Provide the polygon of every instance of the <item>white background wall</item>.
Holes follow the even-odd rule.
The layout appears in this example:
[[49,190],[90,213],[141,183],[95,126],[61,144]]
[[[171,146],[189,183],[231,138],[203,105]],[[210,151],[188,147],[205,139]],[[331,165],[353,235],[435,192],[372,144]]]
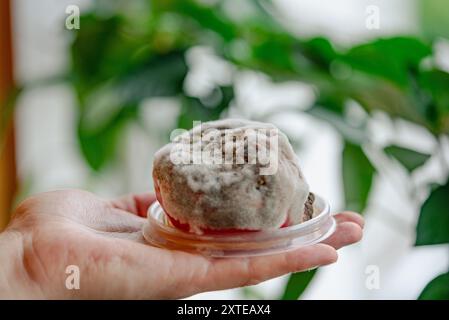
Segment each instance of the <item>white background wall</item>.
[[[377,177],[368,213],[364,239],[361,243],[341,250],[338,263],[321,269],[317,277],[303,298],[310,299],[378,299],[414,299],[429,280],[447,269],[449,262],[447,246],[413,248],[414,230],[418,212],[418,204],[410,204],[404,194],[410,179],[390,161],[386,167],[393,173]],[[130,129],[126,148],[123,152],[126,158],[125,168],[118,173],[112,172],[99,179],[92,179],[79,153],[75,135],[74,120],[75,112],[73,91],[62,85],[28,91],[20,101],[17,112],[18,171],[25,188],[24,194],[65,187],[88,188],[104,195],[114,195],[123,192],[151,190],[151,158],[160,141],[137,127]],[[284,22],[293,28],[298,34],[307,36],[326,34],[342,45],[349,44],[382,35],[415,32],[416,14],[413,1],[399,0],[365,0],[315,1],[277,0],[278,8]],[[67,65],[67,33],[64,29],[65,9],[70,3],[85,8],[90,4],[90,0],[13,0],[16,73],[19,82],[28,82],[63,71]],[[300,150],[299,156],[303,170],[313,190],[327,198],[335,210],[342,210],[342,187],[340,183],[339,161],[342,144],[336,133],[325,124],[307,116],[285,113],[270,119],[292,136],[309,137]],[[301,104],[305,107],[313,101],[310,91],[300,84],[274,85],[264,78],[253,74],[242,74],[240,78],[240,89],[237,103],[241,108],[233,111],[235,115],[244,114],[255,117],[263,110],[269,110],[282,105]],[[382,144],[392,140],[416,146],[424,151],[433,151],[433,143],[428,134],[405,124],[395,128],[381,115],[370,123],[377,140]],[[149,130],[158,132],[170,127],[177,109],[170,101],[160,100],[146,104],[143,113]],[[281,291],[286,279],[281,277],[255,287],[268,298],[276,298]],[[366,7],[374,4],[380,7],[381,28],[376,30],[365,29]],[[417,181],[442,178],[436,159],[431,159],[428,165],[411,178]],[[365,285],[367,265],[379,266],[381,278],[380,290],[368,290]],[[228,290],[219,292],[199,294],[196,298],[240,298],[240,290]],[[166,104],[169,115],[154,111],[161,103]],[[422,201],[426,195],[424,191],[418,200]]]

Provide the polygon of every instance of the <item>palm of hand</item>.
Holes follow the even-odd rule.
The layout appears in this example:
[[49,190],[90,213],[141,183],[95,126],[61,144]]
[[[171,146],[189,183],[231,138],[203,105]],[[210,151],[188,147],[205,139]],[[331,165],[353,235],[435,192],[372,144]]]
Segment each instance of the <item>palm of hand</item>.
[[[18,272],[30,288],[29,292],[41,297],[60,298],[76,297],[81,298],[146,298],[179,298],[205,291],[224,289],[254,284],[275,277],[291,272],[300,271],[335,262],[337,258],[336,249],[361,239],[363,219],[356,214],[348,212],[337,215],[338,228],[334,235],[323,244],[313,245],[282,254],[262,257],[222,259],[213,259],[189,253],[161,249],[150,246],[144,242],[141,232],[146,210],[154,198],[149,195],[131,196],[111,201],[101,199],[92,194],[82,191],[71,190],[45,193],[29,199],[20,205],[8,230],[21,236],[23,251],[17,256],[22,272]],[[70,265],[78,266],[80,273],[80,290],[68,290],[65,284],[67,276],[66,268]]]

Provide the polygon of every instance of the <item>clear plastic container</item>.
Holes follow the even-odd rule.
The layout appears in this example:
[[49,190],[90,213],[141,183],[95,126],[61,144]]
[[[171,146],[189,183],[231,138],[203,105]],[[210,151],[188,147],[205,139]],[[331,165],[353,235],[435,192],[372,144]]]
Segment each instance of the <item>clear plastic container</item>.
[[320,242],[326,239],[335,231],[336,223],[330,212],[329,204],[322,198],[315,194],[314,211],[314,217],[303,223],[278,229],[249,232],[240,232],[216,235],[205,234],[201,235],[180,230],[172,226],[160,205],[157,201],[151,205],[148,211],[148,220],[143,229],[143,234],[146,241],[155,246],[168,249],[192,252],[214,257],[241,257],[256,256],[280,253]]

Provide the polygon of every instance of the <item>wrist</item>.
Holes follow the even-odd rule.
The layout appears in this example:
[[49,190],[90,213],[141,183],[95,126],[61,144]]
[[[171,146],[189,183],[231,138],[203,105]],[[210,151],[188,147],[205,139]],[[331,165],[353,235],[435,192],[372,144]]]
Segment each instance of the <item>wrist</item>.
[[37,298],[34,290],[27,273],[23,259],[23,245],[22,234],[17,231],[7,229],[4,232],[0,233],[0,299],[10,299]]

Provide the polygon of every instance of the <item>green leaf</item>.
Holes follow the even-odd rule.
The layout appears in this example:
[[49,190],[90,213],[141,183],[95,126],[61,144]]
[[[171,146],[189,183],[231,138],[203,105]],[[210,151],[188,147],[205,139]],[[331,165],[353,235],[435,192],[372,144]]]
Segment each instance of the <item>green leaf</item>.
[[114,155],[121,130],[124,123],[135,111],[140,102],[146,98],[157,97],[175,96],[182,91],[182,86],[187,70],[183,51],[177,51],[162,55],[154,55],[143,65],[139,69],[117,79],[112,83],[108,83],[91,92],[80,109],[81,113],[78,134],[82,152],[91,168],[95,170],[101,170]]
[[136,106],[125,106],[114,117],[103,126],[94,128],[86,128],[81,118],[78,124],[78,138],[81,150],[84,157],[91,168],[96,171],[100,170],[112,159],[113,159],[125,124],[130,118],[136,115]]
[[[80,23],[83,27],[76,31],[70,34],[75,36],[71,48],[71,56],[72,60],[70,73],[70,77],[74,86],[77,90],[80,100],[83,101],[84,96],[89,95],[92,90],[108,81],[125,76],[144,67],[146,62],[150,60],[156,53],[152,48],[152,41],[156,41],[156,35],[149,39],[150,36],[148,30],[134,30],[127,19],[120,14],[110,15],[98,14],[94,12],[82,14]],[[167,49],[164,53],[172,51]]]
[[184,79],[187,73],[187,66],[184,57],[184,51],[176,51],[161,55],[153,55],[143,64],[136,70],[130,70],[127,74],[110,81],[105,82],[96,89],[92,90],[83,100],[81,107],[82,117],[87,125],[100,126],[123,108],[129,105],[137,105],[145,99],[155,97],[166,97],[177,96],[182,90]]
[[420,76],[419,83],[423,89],[428,90],[437,104],[440,112],[447,114],[449,114],[449,73],[439,70],[430,70],[419,73],[419,78]]
[[375,170],[360,146],[351,143],[346,141],[343,151],[342,166],[344,190],[346,206],[349,210],[353,210],[362,213],[366,206],[373,179],[373,177]]
[[430,157],[430,155],[419,152],[398,146],[391,145],[384,149],[385,153],[391,156],[401,163],[406,169],[410,172],[423,165]]
[[145,98],[154,97],[163,97],[174,96],[182,92],[183,83],[188,70],[185,58],[185,51],[180,50],[171,52],[164,54],[154,55],[146,62],[135,70],[133,70],[119,79],[113,89],[117,94],[122,104],[129,104],[139,102]]
[[252,44],[252,64],[261,66],[261,68],[277,73],[285,71],[291,71],[295,69],[295,58],[292,53],[294,48],[294,42],[286,36],[282,37],[277,36],[272,38],[266,38],[259,42]]
[[339,54],[335,50],[332,44],[328,39],[321,37],[317,37],[302,43],[298,46],[303,50],[303,54],[314,63],[318,66],[324,69],[328,69],[330,65],[334,60],[338,58]]
[[422,206],[416,229],[416,239],[415,246],[449,243],[449,180],[445,185],[440,186],[432,191],[427,199]]
[[432,51],[430,46],[415,38],[399,37],[383,39],[376,40],[370,43],[360,45],[353,48],[345,55],[343,56],[343,60],[355,69],[369,74],[378,76],[391,81],[403,87],[408,86],[408,79],[410,71],[418,70],[419,65],[422,59],[430,55]]
[[436,122],[438,126],[437,131],[445,133],[449,133],[449,73],[439,70],[427,70],[429,71],[424,71],[418,74],[418,85],[423,93],[427,94],[431,104],[427,109],[427,113],[433,112],[427,116],[430,117]]
[[286,286],[283,294],[281,298],[283,300],[297,300],[305,290],[313,278],[316,273],[317,269],[312,269],[314,270],[309,271],[294,273],[290,275]]
[[357,101],[368,113],[372,113],[376,111],[383,111],[393,118],[401,118],[423,126],[429,129],[430,131],[435,132],[431,123],[429,123],[427,118],[423,113],[416,98],[411,97],[407,94],[407,90],[402,89],[390,81],[388,81],[368,75],[355,74],[345,86],[346,90],[349,91],[351,99]]
[[101,18],[92,13],[88,13],[83,15],[80,19],[81,28],[77,32],[71,47],[72,67],[71,72],[77,84],[81,85],[83,90],[88,89],[89,87],[110,76],[110,74],[105,75],[103,69],[105,57],[108,57],[111,53],[111,48],[117,44],[118,31],[120,26],[121,20],[118,16],[114,16],[107,18]]
[[418,299],[421,300],[449,300],[449,272],[438,276],[428,283],[421,293]]
[[178,128],[188,129],[192,128],[193,121],[210,121],[219,119],[222,112],[227,109],[234,96],[234,91],[232,87],[217,87],[211,92],[209,96],[202,99],[184,96],[182,102],[181,112],[178,118]]
[[181,16],[190,18],[198,24],[201,28],[213,31],[226,41],[230,41],[236,38],[237,32],[234,23],[225,16],[218,6],[202,4],[191,0],[174,0],[170,1],[160,1],[153,4],[158,11],[171,11],[179,13]]

